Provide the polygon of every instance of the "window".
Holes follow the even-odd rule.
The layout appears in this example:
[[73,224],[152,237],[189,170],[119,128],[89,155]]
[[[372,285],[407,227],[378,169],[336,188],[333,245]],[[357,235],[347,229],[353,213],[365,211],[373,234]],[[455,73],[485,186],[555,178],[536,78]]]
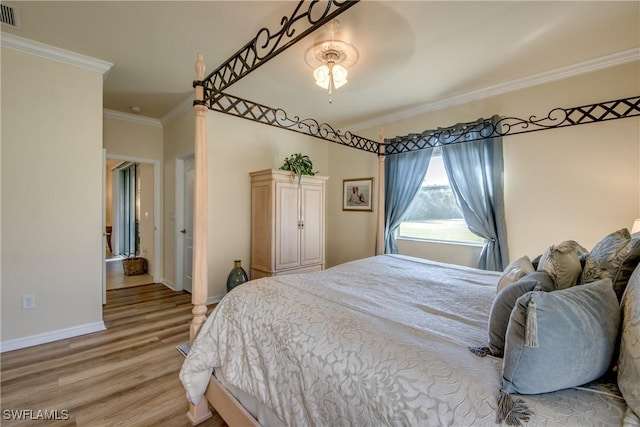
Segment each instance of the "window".
[[479,245],[484,243],[484,239],[471,232],[467,227],[461,211],[457,203],[448,179],[440,150],[436,148],[431,158],[421,187],[412,203],[404,220],[399,227],[398,237],[403,238],[453,242]]

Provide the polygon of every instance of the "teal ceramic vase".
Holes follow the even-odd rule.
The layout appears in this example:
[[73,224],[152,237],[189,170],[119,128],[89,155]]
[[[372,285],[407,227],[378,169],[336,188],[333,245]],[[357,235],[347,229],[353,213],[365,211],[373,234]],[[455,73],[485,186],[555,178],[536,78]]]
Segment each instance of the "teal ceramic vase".
[[228,277],[227,282],[227,292],[231,291],[234,288],[239,285],[248,281],[248,277],[247,274],[241,265],[241,260],[235,260],[234,262],[235,266],[231,271]]

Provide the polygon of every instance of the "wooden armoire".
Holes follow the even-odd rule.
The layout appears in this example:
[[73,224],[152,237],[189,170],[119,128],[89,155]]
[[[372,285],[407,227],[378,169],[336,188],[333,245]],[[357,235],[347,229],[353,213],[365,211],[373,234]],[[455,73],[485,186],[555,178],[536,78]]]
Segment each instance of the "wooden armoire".
[[268,276],[324,270],[325,262],[325,193],[327,176],[303,176],[299,179],[288,171],[269,169],[250,173],[251,179],[251,255],[250,278],[255,279]]

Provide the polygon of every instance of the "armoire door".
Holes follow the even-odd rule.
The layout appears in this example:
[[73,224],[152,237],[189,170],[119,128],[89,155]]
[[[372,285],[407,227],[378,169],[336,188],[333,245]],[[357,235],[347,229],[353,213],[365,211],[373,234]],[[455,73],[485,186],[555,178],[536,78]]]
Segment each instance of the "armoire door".
[[323,189],[322,185],[305,184],[300,188],[301,216],[302,220],[300,250],[300,261],[301,265],[306,265],[324,263],[324,210]]
[[299,193],[299,188],[297,180],[292,182],[286,181],[275,181],[275,195],[276,201],[275,206],[276,228],[275,255],[275,266],[276,270],[280,270],[290,268],[294,268],[300,266],[300,253],[299,220],[300,216]]

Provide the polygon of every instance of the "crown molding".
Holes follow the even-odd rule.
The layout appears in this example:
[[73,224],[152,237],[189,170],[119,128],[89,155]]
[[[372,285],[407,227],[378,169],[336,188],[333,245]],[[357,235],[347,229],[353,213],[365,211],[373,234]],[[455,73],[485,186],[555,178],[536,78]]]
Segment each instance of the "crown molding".
[[437,101],[414,108],[387,115],[370,120],[354,123],[346,127],[354,131],[376,127],[387,123],[415,117],[424,114],[483,99],[517,90],[563,79],[574,76],[640,60],[640,47],[627,50],[591,60],[522,78]]
[[17,51],[78,67],[91,71],[103,74],[103,80],[106,78],[113,65],[112,63],[73,52],[4,32],[0,33],[0,46]]
[[191,94],[169,112],[160,119],[163,127],[167,125],[179,117],[186,112],[193,109],[194,94]]
[[162,122],[158,119],[127,113],[122,112],[108,109],[103,109],[103,113],[104,117],[119,120],[131,122],[138,124],[157,127],[163,127]]

